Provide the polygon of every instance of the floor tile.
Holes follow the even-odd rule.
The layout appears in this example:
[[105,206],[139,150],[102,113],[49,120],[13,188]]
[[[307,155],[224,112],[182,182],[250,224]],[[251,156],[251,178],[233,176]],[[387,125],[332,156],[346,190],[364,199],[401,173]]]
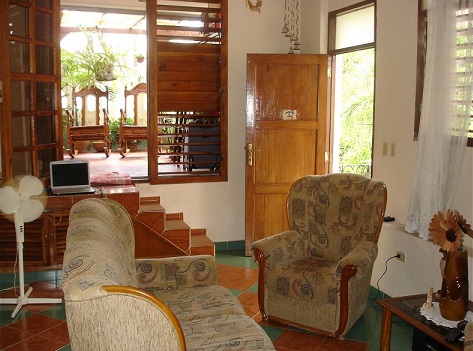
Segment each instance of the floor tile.
[[53,340],[60,342],[64,344],[69,344],[69,341],[70,343],[67,325],[66,321],[61,323],[53,327],[49,329],[48,329],[43,332],[38,334],[40,336],[48,339]]
[[276,347],[280,346],[290,348],[291,350],[304,351],[315,351],[321,345],[325,338],[325,337],[313,334],[306,333],[289,330],[286,330],[273,342]]
[[17,329],[34,334],[38,334],[59,324],[64,323],[57,319],[46,316],[39,314],[35,314],[28,317],[20,320],[11,324],[10,323],[10,327]]
[[0,329],[0,336],[1,334],[0,343],[0,350],[4,350],[8,347],[18,343],[25,339],[29,338],[30,337],[34,335],[25,331],[9,327],[10,326],[6,326],[1,328]]
[[243,306],[245,311],[247,315],[253,318],[255,316],[259,313],[258,297],[256,293],[245,291],[245,292],[238,296],[238,299]]
[[368,343],[356,341],[348,340],[340,340],[333,338],[326,337],[320,346],[316,351],[366,351],[369,345]]
[[36,335],[35,335],[16,344],[4,349],[4,351],[55,351],[65,346],[64,344],[56,341],[52,340]]

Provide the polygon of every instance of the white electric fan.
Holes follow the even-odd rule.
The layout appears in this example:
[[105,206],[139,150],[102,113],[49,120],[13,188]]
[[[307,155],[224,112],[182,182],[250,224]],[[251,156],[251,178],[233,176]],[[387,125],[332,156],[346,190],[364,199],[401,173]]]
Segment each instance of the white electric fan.
[[39,217],[42,213],[45,205],[38,199],[29,197],[42,194],[43,190],[43,183],[37,178],[30,175],[26,175],[20,178],[17,190],[12,186],[6,186],[0,189],[0,211],[6,214],[14,214],[14,220],[16,235],[19,270],[19,281],[20,295],[16,298],[4,298],[0,299],[0,304],[18,304],[10,317],[14,318],[24,304],[38,304],[61,303],[63,300],[56,298],[29,298],[33,289],[31,286],[25,294],[24,277],[23,253],[24,233],[24,223],[33,221]]

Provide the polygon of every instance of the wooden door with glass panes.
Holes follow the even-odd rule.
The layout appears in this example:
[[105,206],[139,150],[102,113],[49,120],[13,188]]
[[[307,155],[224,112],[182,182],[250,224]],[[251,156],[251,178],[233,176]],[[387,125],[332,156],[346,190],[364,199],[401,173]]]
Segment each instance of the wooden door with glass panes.
[[59,41],[60,13],[60,0],[2,0],[0,4],[0,41],[1,49],[0,53],[1,75],[0,108],[1,170],[2,182],[16,175],[31,174],[45,181],[49,176],[49,163],[54,160],[61,159],[63,151],[62,118],[60,98],[60,45]]

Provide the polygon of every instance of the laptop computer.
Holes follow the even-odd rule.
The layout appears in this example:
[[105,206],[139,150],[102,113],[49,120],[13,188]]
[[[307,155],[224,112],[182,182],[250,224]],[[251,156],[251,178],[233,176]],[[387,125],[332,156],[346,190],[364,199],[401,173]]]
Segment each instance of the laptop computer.
[[56,195],[77,194],[84,194],[95,193],[95,189],[91,187],[90,178],[89,165],[88,161],[80,160],[65,160],[63,161],[53,161],[50,163],[51,189],[52,193]]

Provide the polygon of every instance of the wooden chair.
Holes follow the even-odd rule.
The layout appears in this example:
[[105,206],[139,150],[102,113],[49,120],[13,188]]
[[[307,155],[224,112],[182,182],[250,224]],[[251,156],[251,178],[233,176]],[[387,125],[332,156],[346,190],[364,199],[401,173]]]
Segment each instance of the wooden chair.
[[105,143],[104,152],[107,158],[109,157],[109,151],[111,148],[111,143],[109,127],[109,119],[108,114],[105,108],[103,108],[103,124],[99,125],[75,125],[75,121],[73,115],[66,109],[67,120],[68,118],[67,127],[68,149],[68,153],[72,159],[76,153],[75,146],[75,142],[80,141],[101,141]]
[[[75,119],[75,125],[98,125],[102,124],[100,118],[100,112],[104,107],[108,113],[108,108],[109,92],[108,88],[104,91],[96,87],[87,89],[83,89],[79,91],[72,90],[72,97],[73,109],[72,114]],[[94,100],[93,103],[95,105],[93,110],[89,107],[90,100]],[[80,114],[79,115],[78,100],[79,98],[81,102]],[[93,111],[91,115],[90,111]]]
[[[120,110],[119,144],[118,150],[121,156],[124,158],[129,151],[128,145],[128,141],[139,140],[148,140],[147,125],[147,114],[140,113],[139,104],[139,99],[142,95],[147,93],[146,83],[140,83],[128,91],[125,86],[125,108]],[[133,125],[127,124],[127,102],[131,96],[133,99]],[[145,117],[143,122],[143,116]],[[146,123],[143,125],[140,123]]]
[[[73,90],[72,94],[73,108],[72,114],[66,109],[66,113],[68,120],[67,127],[68,149],[68,153],[73,159],[76,154],[75,142],[79,141],[101,141],[105,143],[104,150],[106,157],[109,157],[109,151],[111,148],[111,142],[109,130],[108,102],[109,96],[108,88],[104,91],[96,87],[91,88],[78,91]],[[78,112],[78,99],[81,99],[80,114]],[[95,107],[92,110],[90,107],[91,99]],[[102,111],[103,118],[99,113]],[[101,106],[106,106],[101,108]]]

